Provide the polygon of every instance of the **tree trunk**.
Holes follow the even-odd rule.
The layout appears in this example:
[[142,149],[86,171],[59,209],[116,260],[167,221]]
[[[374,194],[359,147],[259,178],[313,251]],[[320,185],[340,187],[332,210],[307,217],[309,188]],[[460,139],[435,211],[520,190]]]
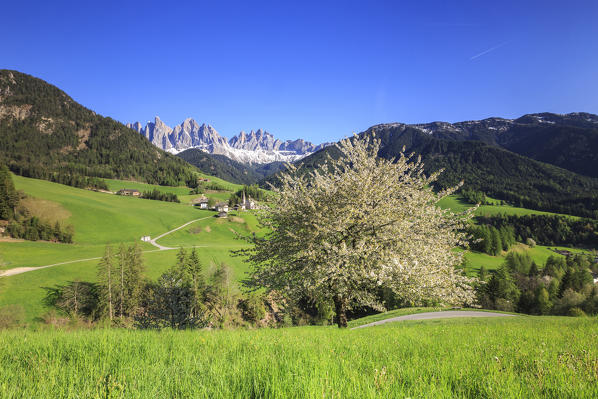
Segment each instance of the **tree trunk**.
[[112,293],[112,287],[111,270],[112,266],[109,262],[108,266],[108,272],[107,270],[108,276],[108,296],[109,312],[109,316],[111,323],[113,319],[113,314]]
[[120,316],[121,320],[123,319],[124,315],[123,307],[124,297],[124,260],[123,258],[124,254],[121,250],[121,275],[120,280],[121,278],[120,285],[121,285],[120,290]]
[[339,328],[347,328],[346,304],[345,300],[339,296],[338,295],[334,297],[334,301],[336,313],[336,321]]

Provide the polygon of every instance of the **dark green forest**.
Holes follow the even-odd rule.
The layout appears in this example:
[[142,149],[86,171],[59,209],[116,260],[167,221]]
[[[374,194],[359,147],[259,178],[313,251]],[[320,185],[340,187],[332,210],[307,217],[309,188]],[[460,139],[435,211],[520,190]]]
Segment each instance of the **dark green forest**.
[[598,285],[593,283],[593,274],[598,273],[598,264],[594,263],[590,256],[580,255],[570,256],[566,258],[551,256],[544,265],[538,265],[525,253],[511,252],[507,256],[505,264],[492,275],[488,274],[484,269],[480,270],[480,278],[482,282],[477,288],[478,298],[482,308],[541,315],[564,315],[577,316],[598,314]]
[[[405,149],[406,153],[422,157],[426,173],[430,173],[443,170],[437,182],[437,189],[452,187],[464,181],[463,189],[481,192],[515,206],[593,218],[598,218],[598,179],[580,175],[565,169],[530,159],[498,147],[477,141],[438,139],[425,134],[418,130],[404,125],[381,125],[364,132],[360,136],[374,136],[382,141],[379,156],[389,159],[396,158]],[[324,163],[328,155],[334,158],[339,156],[339,151],[334,147],[328,147],[299,161],[297,166],[303,167],[302,174],[317,167]],[[276,185],[277,176],[273,175],[265,181]]]
[[100,178],[132,179],[154,184],[167,185],[193,184],[195,168],[176,157],[158,149],[140,135],[111,118],[103,117],[77,103],[59,89],[39,79],[16,71],[0,70],[0,163],[4,163],[15,173],[23,176],[43,179],[80,187],[105,188]]
[[192,165],[209,174],[234,183],[241,184],[253,184],[258,182],[266,177],[279,171],[285,168],[284,162],[275,162],[266,164],[250,165],[233,160],[223,155],[215,154],[209,154],[197,148],[191,148],[176,155]]
[[479,225],[499,229],[511,229],[519,242],[525,242],[526,239],[530,238],[540,245],[581,246],[598,248],[598,221],[591,219],[576,219],[564,216],[552,215],[526,215],[522,216],[510,215],[497,215],[495,216],[480,216],[476,217],[476,221]]

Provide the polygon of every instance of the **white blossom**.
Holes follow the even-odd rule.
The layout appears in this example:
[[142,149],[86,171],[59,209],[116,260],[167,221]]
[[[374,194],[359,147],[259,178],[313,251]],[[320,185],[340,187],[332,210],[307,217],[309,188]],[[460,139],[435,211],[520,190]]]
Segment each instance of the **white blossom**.
[[304,175],[291,166],[289,172],[282,175],[276,203],[260,212],[260,221],[270,232],[264,237],[252,237],[253,247],[243,253],[253,265],[252,283],[273,290],[278,290],[291,297],[306,297],[334,301],[339,318],[352,303],[383,309],[375,294],[379,287],[389,288],[406,303],[416,304],[428,299],[448,303],[472,303],[474,299],[471,281],[456,268],[462,261],[463,252],[453,250],[458,246],[466,246],[465,224],[472,214],[471,210],[459,215],[435,206],[442,197],[452,194],[457,187],[436,194],[431,188],[438,175],[425,176],[421,159],[414,160],[403,154],[396,159],[388,160],[377,157],[380,141],[355,138],[340,141],[337,146],[342,155],[339,159],[328,158],[322,167]]

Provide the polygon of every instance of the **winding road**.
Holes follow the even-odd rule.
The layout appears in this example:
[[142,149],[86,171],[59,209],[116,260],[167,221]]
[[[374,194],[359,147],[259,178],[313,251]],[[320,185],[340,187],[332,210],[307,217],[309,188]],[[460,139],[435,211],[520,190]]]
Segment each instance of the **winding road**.
[[[42,266],[34,267],[19,267],[2,271],[0,271],[0,277],[7,277],[41,269],[62,265],[102,259],[100,257],[94,257],[92,258],[80,259],[51,264]],[[155,250],[151,250],[143,251],[143,253],[147,253],[177,249],[170,247],[162,246],[155,241],[162,238],[191,224],[201,220],[207,219],[213,216],[208,216],[197,219],[188,222],[178,227],[160,235],[152,239],[148,242],[159,249]]]
[[443,311],[419,313],[395,317],[377,321],[352,328],[352,329],[356,329],[374,326],[394,322],[412,320],[423,320],[445,318],[474,317],[513,317],[517,315],[492,312],[464,310],[462,311]]

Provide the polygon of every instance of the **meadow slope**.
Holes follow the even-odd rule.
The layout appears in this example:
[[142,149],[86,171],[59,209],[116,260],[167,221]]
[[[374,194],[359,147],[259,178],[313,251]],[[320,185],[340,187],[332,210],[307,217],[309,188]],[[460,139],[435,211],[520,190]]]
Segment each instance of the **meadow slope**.
[[[79,189],[46,181],[13,176],[16,188],[31,196],[52,204],[48,209],[61,209],[68,217],[62,221],[75,227],[74,245],[45,242],[0,242],[0,271],[20,267],[34,267],[102,256],[106,244],[117,246],[123,243],[127,245],[139,243],[145,252],[146,274],[149,278],[156,278],[175,263],[176,250],[156,251],[156,247],[139,240],[144,235],[155,237],[193,220],[208,217],[204,220],[190,225],[158,241],[162,245],[174,247],[198,247],[198,253],[207,274],[216,264],[225,263],[232,267],[235,279],[242,279],[247,268],[240,258],[232,257],[230,251],[243,247],[244,243],[237,239],[237,233],[249,233],[257,230],[256,217],[249,212],[233,213],[229,219],[223,220],[213,217],[215,212],[196,209],[185,202],[179,204],[141,199]],[[16,304],[24,307],[28,321],[32,321],[46,311],[41,302],[46,292],[44,288],[77,280],[95,281],[97,260],[92,260],[61,265],[0,279],[0,306]],[[146,184],[112,180],[108,182],[111,190],[126,187],[147,190],[157,187]],[[189,193],[188,189],[180,187],[159,187],[159,189],[180,194]],[[231,191],[221,191],[207,194],[223,200]],[[224,182],[218,182],[232,190],[240,187]]]

